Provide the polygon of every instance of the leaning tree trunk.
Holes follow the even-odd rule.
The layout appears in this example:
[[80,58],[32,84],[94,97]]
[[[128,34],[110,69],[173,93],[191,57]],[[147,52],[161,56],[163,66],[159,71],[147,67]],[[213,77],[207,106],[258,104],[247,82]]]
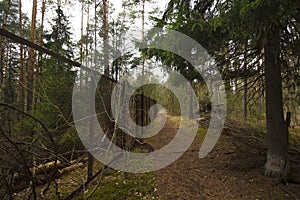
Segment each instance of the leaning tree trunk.
[[288,173],[288,129],[286,124],[284,120],[283,111],[282,88],[282,84],[281,69],[279,57],[280,40],[279,31],[278,27],[271,29],[267,35],[267,39],[264,47],[265,53],[265,72],[266,94],[266,107],[267,127],[268,145],[268,149],[267,162],[265,166],[265,172],[266,176],[281,179],[286,177]]

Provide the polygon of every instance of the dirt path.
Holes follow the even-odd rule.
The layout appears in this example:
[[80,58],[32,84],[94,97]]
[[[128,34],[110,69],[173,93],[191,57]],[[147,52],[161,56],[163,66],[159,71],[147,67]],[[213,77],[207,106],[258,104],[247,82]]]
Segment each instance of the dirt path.
[[[199,159],[198,154],[202,141],[201,137],[196,137],[196,139],[187,152],[178,160],[164,169],[155,172],[159,199],[166,199],[170,200],[185,199],[189,200],[194,199],[287,199],[300,199],[300,185],[294,184],[283,185],[275,183],[263,176],[263,168],[265,161],[265,149],[258,144],[253,143],[247,136],[250,135],[253,130],[247,128],[238,130],[236,132],[245,132],[238,135],[234,134],[235,128],[234,122],[229,122],[229,126],[225,128],[217,144],[212,152],[205,159]],[[164,129],[156,136],[154,144],[154,149],[158,149],[165,145],[173,138],[177,131],[178,118],[169,116]],[[299,166],[292,163],[293,171],[300,172]],[[206,127],[208,122],[204,122],[201,126]]]

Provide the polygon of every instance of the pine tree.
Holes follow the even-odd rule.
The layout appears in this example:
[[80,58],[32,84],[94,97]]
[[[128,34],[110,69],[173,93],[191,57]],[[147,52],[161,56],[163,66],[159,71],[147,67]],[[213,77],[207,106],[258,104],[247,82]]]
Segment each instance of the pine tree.
[[[224,3],[219,2],[215,5],[212,1],[183,1],[171,0],[169,3],[162,20],[158,20],[158,25],[172,28],[193,37],[211,53],[218,58],[223,56],[225,59],[217,59],[220,70],[234,82],[237,87],[242,78],[259,77],[265,76],[266,104],[266,114],[268,142],[268,153],[267,162],[265,168],[265,175],[277,178],[286,178],[288,171],[288,131],[283,114],[282,85],[283,80],[281,76],[283,69],[282,63],[287,59],[290,59],[290,52],[285,50],[288,45],[294,56],[300,56],[299,48],[293,48],[299,43],[299,34],[292,31],[300,24],[299,13],[300,2],[296,0],[290,1],[273,1],[267,0],[247,1],[232,1]],[[163,60],[169,64],[174,64],[179,71],[183,69],[182,60],[172,59],[172,55],[167,56],[161,56]],[[247,68],[247,73],[243,73],[240,57],[247,51],[247,58],[253,62],[252,67]],[[226,51],[231,54],[228,58],[223,50],[228,47],[228,44],[233,44],[230,51]],[[232,62],[236,62],[236,66],[231,68],[227,68]],[[248,48],[245,49],[245,42],[249,42]],[[194,74],[191,72],[187,71],[187,74]],[[229,65],[224,65],[224,63],[229,63]]]
[[[75,73],[70,65],[62,62],[52,57],[47,57],[42,60],[43,70],[41,74],[41,85],[39,90],[43,93],[44,97],[41,98],[40,107],[39,109],[42,110],[45,120],[48,121],[49,125],[61,124],[62,128],[67,128],[66,120],[69,117],[71,110],[72,88],[75,80]],[[45,33],[44,37],[46,41],[45,42],[44,46],[61,55],[67,58],[72,59],[74,58],[73,51],[73,44],[71,40],[70,24],[67,18],[64,14],[59,5],[56,11],[56,16],[52,21],[51,30]],[[58,114],[61,118],[57,119]],[[52,107],[51,110],[48,106]]]

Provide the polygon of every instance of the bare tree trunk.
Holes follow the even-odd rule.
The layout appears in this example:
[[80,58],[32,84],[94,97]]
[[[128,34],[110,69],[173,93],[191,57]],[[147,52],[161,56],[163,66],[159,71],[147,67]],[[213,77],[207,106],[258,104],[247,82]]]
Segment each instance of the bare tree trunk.
[[[34,76],[35,62],[36,60],[35,55],[36,57],[35,52],[33,48],[29,48],[29,59],[27,77],[27,111],[29,111],[29,113],[32,109],[34,98]],[[37,0],[33,0],[32,11],[32,15],[30,33],[30,41],[34,43],[35,42],[36,26],[37,5]],[[36,199],[35,189],[35,185],[34,181],[31,181],[31,184],[30,184],[34,194],[34,199]],[[32,155],[32,162],[34,167],[32,168],[35,168],[36,160],[34,155]],[[33,169],[32,175],[32,179],[34,179],[35,175],[35,171]],[[32,139],[32,141],[34,136],[33,134],[33,130],[31,134]]]
[[[89,56],[89,30],[90,26],[89,21],[90,10],[90,6],[88,2],[87,7],[87,13],[86,30],[85,46],[85,56],[84,54],[85,60],[85,66],[88,67],[89,67],[88,54]],[[84,81],[85,79],[85,84],[89,83],[88,82],[88,73],[90,73],[86,71],[85,74],[86,72],[85,76]]]
[[[81,37],[80,42],[80,64],[83,65],[83,24],[84,8],[84,1],[82,1],[81,4],[82,4],[81,7],[81,35],[80,39]],[[80,77],[79,81],[80,89],[82,88],[82,82],[83,74],[83,70],[80,70]]]
[[[39,39],[39,44],[42,48],[43,45],[43,41],[44,27],[45,9],[46,0],[43,0],[42,3],[42,14],[41,27]],[[40,52],[38,56],[38,61],[36,67],[36,74],[34,82],[35,80],[35,85],[38,85],[39,83],[40,75],[42,72],[41,63],[42,57],[42,53]],[[36,109],[37,104],[38,100],[38,96],[36,95],[35,94],[34,101],[34,109]],[[38,93],[39,88],[36,88],[36,92]]]
[[[4,42],[3,37],[0,37],[0,87],[4,84],[5,80],[5,75],[4,77],[5,71],[5,67],[7,63],[6,64],[5,57],[5,40]],[[3,12],[3,21],[1,23],[1,28],[6,28],[7,19],[8,15],[8,11],[10,10],[11,2],[12,1],[8,0],[6,4],[4,5]]]
[[[265,79],[262,78],[259,82],[259,88],[260,86],[259,93],[259,106],[260,116],[263,117],[265,112],[266,112],[264,108],[265,102]],[[265,73],[264,69],[261,69],[260,72],[260,74],[264,74]],[[261,58],[263,59],[263,63],[265,63],[265,57]],[[262,50],[263,54],[264,54],[264,49]]]
[[247,104],[248,98],[247,100],[248,90],[248,82],[247,77],[244,77],[243,90],[243,118],[246,122],[247,120],[247,116],[248,118],[247,113],[248,115],[247,110]]
[[[113,34],[113,40],[114,54],[113,56],[115,59],[116,53],[118,51],[117,44],[117,32],[116,34],[117,29],[115,21],[113,21],[113,25],[114,23],[113,27],[114,31],[113,29],[114,36]],[[115,75],[115,80],[118,80],[118,64],[116,64],[115,67],[114,71]]]
[[102,4],[103,20],[102,18],[103,22],[102,27],[103,35],[104,53],[104,74],[107,76],[111,75],[110,74],[109,63],[109,59],[108,42],[109,37],[108,32],[108,16],[107,18],[108,13],[107,8],[108,0],[102,0],[103,6]]
[[248,92],[248,79],[246,74],[247,72],[247,51],[246,53],[247,49],[247,41],[245,46],[244,61],[244,71],[245,75],[244,73],[243,89],[243,118],[246,122],[247,118],[247,104],[248,98],[247,100]]
[[[86,45],[85,54],[86,61],[85,63],[88,68],[90,64],[88,59],[89,51],[89,35],[90,27],[89,20],[90,10],[90,6],[88,2],[87,7],[88,5],[87,14],[86,32],[86,36],[85,47]],[[93,157],[91,153],[88,153],[88,160],[87,175],[87,179],[90,180],[93,175]],[[93,122],[91,118],[89,121],[89,141],[91,141],[91,135],[93,131]],[[87,87],[88,82],[89,72],[85,72],[87,73],[85,79],[85,83]],[[91,80],[91,84],[92,86],[92,82]],[[91,96],[90,99],[92,99]],[[92,44],[91,47],[92,49]],[[93,105],[92,103],[91,105]],[[92,64],[92,61],[91,62]],[[92,79],[92,76],[91,77]],[[90,109],[91,111],[91,108]]]
[[[95,80],[93,76],[90,76],[91,80],[90,81],[90,97],[89,95],[90,101],[90,116],[92,116],[93,110],[94,107],[93,107],[95,99],[94,100],[94,95],[93,91],[94,91],[96,86],[95,85]],[[90,180],[93,176],[93,167],[94,159],[93,155],[89,152],[88,155],[88,180]],[[89,124],[89,141],[91,144],[92,146],[94,139],[94,122],[93,117],[90,117]],[[92,69],[94,63],[92,59],[90,59],[90,65]],[[92,43],[91,45],[91,52],[92,50]]]
[[4,52],[5,56],[4,54],[4,59],[3,74],[3,85],[6,85],[8,81],[8,76],[9,72],[8,67],[9,69],[9,63],[10,51],[9,53],[10,44],[8,43],[6,47],[6,50]]
[[[142,0],[142,42],[144,42],[145,32],[145,0]],[[145,68],[145,55],[143,52],[142,57],[142,78],[144,82]]]
[[[19,98],[22,112],[23,110],[24,112],[25,100],[25,95],[26,89],[25,84],[25,72],[24,61],[23,44],[20,44],[20,70],[19,87]],[[22,12],[22,0],[19,0],[19,27],[20,37],[24,38],[23,37],[23,28],[22,19],[23,21]]]
[[[93,147],[94,137],[94,124],[93,113],[92,115],[94,108],[94,103],[95,99],[94,92],[96,87],[95,80],[93,76],[91,76],[90,87],[90,117],[91,115],[89,122],[89,142],[91,143],[91,147]],[[89,151],[88,156],[88,180],[90,180],[93,176],[93,163],[94,159],[92,154]]]
[[0,37],[0,88],[1,88],[3,84],[4,74],[4,61],[5,53],[5,49],[3,43],[4,45],[3,37]]
[[[4,45],[3,37],[0,37],[0,88],[1,88],[3,84],[4,72],[4,61],[5,53],[5,49],[3,43]],[[1,97],[1,92],[0,95]]]
[[[34,91],[33,93],[34,87],[34,79],[35,53],[34,49],[30,48],[29,49],[29,60],[28,67],[27,82],[28,86],[27,99],[27,109],[28,111],[32,110],[33,98]],[[30,41],[34,43],[35,41],[36,23],[37,5],[37,0],[33,0],[32,12],[32,16],[30,34]]]
[[95,54],[97,46],[97,18],[98,20],[97,15],[97,0],[94,0],[94,59],[95,63],[93,64],[96,64],[96,58]]
[[275,178],[279,179],[286,178],[288,173],[288,129],[286,124],[284,120],[283,110],[282,89],[282,85],[281,68],[279,54],[280,43],[279,28],[278,27],[271,29],[267,36],[267,40],[264,46],[265,54],[265,70],[266,98],[266,109],[267,125],[268,145],[268,149],[267,162],[265,166],[265,172],[266,176]]
[[[43,47],[43,40],[44,26],[45,11],[46,6],[45,8],[46,4],[45,6],[46,2],[46,0],[43,0],[42,3],[42,17],[41,24],[40,39],[39,37],[40,41],[39,43],[41,47],[42,45]],[[39,58],[41,61],[41,54]]]
[[296,94],[296,92],[295,85],[293,85],[291,93],[288,94],[292,95],[291,100],[291,106],[292,122],[292,126],[297,126],[298,122],[297,117],[297,110],[296,106],[297,98],[295,94]]

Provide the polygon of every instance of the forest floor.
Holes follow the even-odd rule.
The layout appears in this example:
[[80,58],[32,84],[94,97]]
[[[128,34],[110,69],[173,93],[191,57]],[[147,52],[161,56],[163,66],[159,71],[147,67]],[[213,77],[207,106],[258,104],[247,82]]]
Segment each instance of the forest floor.
[[[154,199],[163,200],[176,200],[235,199],[273,199],[271,200],[291,199],[295,200],[300,199],[300,129],[290,129],[290,166],[292,174],[287,184],[279,183],[264,176],[264,165],[266,161],[266,154],[267,150],[265,133],[263,126],[253,125],[230,119],[226,119],[225,125],[222,134],[213,150],[204,159],[199,159],[199,151],[207,130],[211,116],[207,115],[199,123],[198,132],[193,143],[187,151],[176,161],[167,167],[155,172],[140,174],[131,174],[118,171],[111,169],[106,169],[89,184],[77,193],[72,199],[109,200],[150,200]],[[63,176],[56,180],[57,185],[51,184],[50,188],[47,193],[46,198],[39,196],[39,199],[64,199],[85,182],[86,178],[87,164]],[[180,117],[168,115],[168,118],[164,127],[158,134],[148,140],[147,147],[141,150],[144,151],[148,148],[151,151],[161,148],[170,142],[177,133],[180,122]],[[102,169],[103,165],[97,161],[94,165],[94,171],[96,172]],[[38,188],[38,196],[45,186],[42,186]]]
[[[300,153],[295,147],[291,147],[290,154],[290,165],[292,173],[290,183],[284,184],[276,182],[264,176],[264,165],[266,161],[266,153],[265,134],[255,129],[247,124],[227,119],[221,136],[213,150],[207,157],[199,160],[199,150],[207,129],[209,122],[209,116],[200,122],[198,134],[194,142],[181,158],[172,164],[165,168],[155,172],[155,182],[157,189],[158,199],[187,199],[273,199],[300,199]],[[172,128],[164,128],[157,136],[153,143],[154,149],[157,149],[167,144],[177,133],[178,121],[178,117],[173,116],[169,116],[166,126]],[[293,136],[292,143],[300,145],[300,134]]]

